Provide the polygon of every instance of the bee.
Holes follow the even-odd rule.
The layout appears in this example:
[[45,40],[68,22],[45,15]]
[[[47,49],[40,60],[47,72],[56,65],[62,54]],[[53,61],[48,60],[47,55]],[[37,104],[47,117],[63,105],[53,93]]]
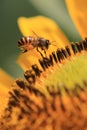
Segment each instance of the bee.
[[26,52],[32,49],[36,48],[36,49],[41,55],[42,56],[43,56],[39,49],[39,48],[44,51],[45,55],[46,53],[47,48],[48,50],[50,43],[51,45],[50,41],[42,37],[38,37],[37,35],[37,37],[31,36],[25,36],[27,37],[22,37],[18,42],[18,47],[24,51],[22,52]]

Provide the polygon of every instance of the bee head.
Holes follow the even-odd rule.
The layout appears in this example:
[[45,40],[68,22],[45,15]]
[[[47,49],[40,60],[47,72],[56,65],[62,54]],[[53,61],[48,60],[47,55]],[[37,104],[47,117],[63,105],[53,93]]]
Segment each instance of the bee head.
[[46,40],[45,44],[46,42],[46,48],[47,50],[50,44],[49,40]]

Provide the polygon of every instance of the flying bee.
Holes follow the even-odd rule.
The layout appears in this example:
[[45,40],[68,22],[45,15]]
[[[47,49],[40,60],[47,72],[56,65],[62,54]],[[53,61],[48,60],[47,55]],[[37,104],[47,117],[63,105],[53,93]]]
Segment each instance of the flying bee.
[[45,55],[46,53],[47,48],[48,49],[50,44],[51,44],[49,40],[42,38],[44,37],[38,37],[29,36],[25,37],[22,37],[18,42],[18,47],[24,51],[22,52],[26,52],[32,49],[36,48],[36,49],[41,55],[42,56],[43,56],[39,49],[39,48],[44,51]]

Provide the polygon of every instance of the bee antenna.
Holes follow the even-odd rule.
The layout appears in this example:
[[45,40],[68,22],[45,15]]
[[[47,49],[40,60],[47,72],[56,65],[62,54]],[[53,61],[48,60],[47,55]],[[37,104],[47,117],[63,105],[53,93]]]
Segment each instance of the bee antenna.
[[53,41],[49,44],[55,46],[56,46],[56,44],[52,44],[53,42],[57,42],[55,41]]
[[32,31],[34,34],[35,35],[38,37],[39,37],[33,30]]

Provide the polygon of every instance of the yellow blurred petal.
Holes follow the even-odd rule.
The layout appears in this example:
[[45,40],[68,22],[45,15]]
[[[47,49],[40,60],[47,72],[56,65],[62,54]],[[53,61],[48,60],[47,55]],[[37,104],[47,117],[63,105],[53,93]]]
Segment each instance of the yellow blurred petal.
[[83,38],[86,37],[87,37],[87,20],[86,22],[87,16],[87,0],[66,0],[66,4],[69,11],[70,15],[72,18],[80,34]]
[[[2,112],[6,106],[8,99],[8,95],[9,97],[8,93],[8,89],[7,88],[3,88],[3,92],[1,89],[0,91],[0,114],[1,116]],[[1,85],[0,87],[1,88]]]
[[3,91],[3,87],[5,87],[9,89],[10,89],[11,86],[14,80],[13,79],[13,78],[1,69],[0,70],[0,86],[2,86],[2,88],[0,90],[2,89]]
[[58,46],[59,47],[63,47],[68,44],[69,44],[67,39],[63,33],[60,29],[55,22],[50,19],[46,17],[41,16],[37,16],[35,17],[28,18],[22,17],[21,17],[18,19],[18,23],[20,30],[24,36],[32,36],[36,35],[32,32],[35,32],[40,38],[40,36],[50,40],[51,41],[55,41]]
[[18,59],[17,61],[20,66],[25,70],[29,69],[30,66],[34,64],[38,64],[38,59],[40,55],[39,56],[39,52],[38,54],[36,50],[31,50],[26,53],[21,54]]
[[6,72],[4,72],[1,68],[0,70],[0,116],[2,114],[2,110],[5,108],[8,98],[8,92],[10,89],[13,82],[12,76],[11,78]]

